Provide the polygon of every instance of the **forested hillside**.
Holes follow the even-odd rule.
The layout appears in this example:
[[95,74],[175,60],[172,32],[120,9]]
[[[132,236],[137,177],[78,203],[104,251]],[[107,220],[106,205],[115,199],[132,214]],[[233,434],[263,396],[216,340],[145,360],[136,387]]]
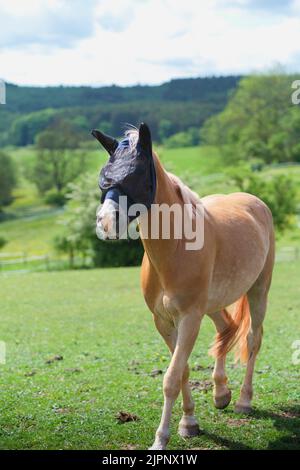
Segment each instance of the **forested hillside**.
[[208,117],[221,111],[226,104],[231,91],[235,89],[240,78],[235,76],[228,77],[219,77],[184,79],[176,79],[158,86],[139,86],[125,87],[113,86],[97,88],[87,87],[23,87],[7,84],[7,104],[0,107],[0,146],[12,145],[23,146],[33,143],[37,134],[43,130],[58,117],[68,120],[84,137],[91,127],[101,127],[104,131],[119,135],[122,123],[130,122],[135,123],[145,119],[150,125],[155,139],[160,141],[176,133],[192,128],[199,129]]

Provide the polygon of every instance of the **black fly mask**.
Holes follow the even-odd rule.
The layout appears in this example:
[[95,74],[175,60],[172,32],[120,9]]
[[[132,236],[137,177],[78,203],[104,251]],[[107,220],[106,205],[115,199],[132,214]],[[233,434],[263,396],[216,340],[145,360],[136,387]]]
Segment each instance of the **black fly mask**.
[[[101,170],[99,180],[99,186],[102,192],[101,202],[103,203],[106,198],[112,199],[119,204],[119,196],[127,196],[127,202],[128,208],[134,204],[143,204],[148,210],[154,201],[156,189],[156,176],[154,162],[152,152],[152,144],[150,131],[147,125],[142,123],[139,128],[127,131],[126,136],[121,142],[96,130],[92,130],[92,135],[100,142],[110,155],[108,162]],[[132,216],[130,221],[134,219]]]

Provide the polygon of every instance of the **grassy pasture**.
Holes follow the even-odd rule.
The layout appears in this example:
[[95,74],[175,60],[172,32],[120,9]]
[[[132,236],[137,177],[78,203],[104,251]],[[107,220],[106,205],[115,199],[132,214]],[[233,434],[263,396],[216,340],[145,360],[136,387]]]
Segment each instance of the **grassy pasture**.
[[[0,365],[0,449],[110,449],[147,448],[151,443],[159,421],[162,402],[162,375],[150,376],[154,368],[165,372],[168,362],[167,349],[155,329],[139,289],[139,268],[117,269],[2,275],[0,284],[1,322],[0,340],[6,342],[7,354],[6,364]],[[224,411],[215,410],[212,401],[210,378],[213,361],[206,354],[215,330],[209,319],[204,319],[198,340],[190,361],[192,367],[201,366],[201,370],[192,372],[193,393],[202,434],[191,440],[182,440],[175,432],[181,413],[179,400],[174,409],[170,449],[300,449],[300,366],[292,363],[292,342],[300,339],[299,318],[300,305],[299,288],[300,264],[290,262],[276,265],[265,328],[264,339],[255,374],[254,413],[247,417],[234,414],[232,404]],[[244,372],[244,367],[234,367],[231,355],[228,359],[228,373],[235,401]],[[115,416],[120,411],[135,413],[140,419],[136,422],[119,424]],[[200,391],[203,385],[208,391]]]
[[[199,147],[191,147],[170,149],[161,147],[155,148],[161,160],[170,170],[181,175],[184,171],[188,170],[194,173],[201,173],[206,174],[213,173],[222,167],[222,160],[217,149],[213,147],[197,146]],[[13,158],[19,169],[20,174],[24,176],[24,169],[33,165],[35,151],[33,146],[27,147],[23,147],[8,149],[6,150]],[[107,153],[95,144],[95,149],[89,149],[87,152],[87,166],[90,171],[98,172],[108,158]]]

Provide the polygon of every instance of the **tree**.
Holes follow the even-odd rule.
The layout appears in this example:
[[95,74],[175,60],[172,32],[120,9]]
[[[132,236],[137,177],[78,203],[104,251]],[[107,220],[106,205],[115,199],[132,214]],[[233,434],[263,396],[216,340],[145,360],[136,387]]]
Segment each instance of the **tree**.
[[4,237],[0,236],[0,250],[6,245],[7,241]]
[[9,131],[8,141],[14,145],[19,146],[25,146],[34,143],[35,136],[46,128],[54,121],[56,112],[55,110],[50,108],[51,109],[44,109],[40,111],[31,113],[24,115],[18,116],[13,122]]
[[188,131],[183,131],[175,134],[164,140],[164,144],[167,148],[171,148],[186,147],[197,145],[199,144],[200,137],[200,133],[198,129],[192,127],[187,130]]
[[55,191],[50,194],[50,200],[59,205],[64,202],[64,195],[68,184],[76,178],[81,173],[85,170],[86,160],[84,152],[78,150],[79,144],[78,132],[75,131],[68,122],[61,120],[56,120],[51,126],[37,136],[36,144],[37,152],[37,156],[33,170],[30,176],[37,186],[41,194],[43,194],[50,190]]
[[292,104],[291,99],[291,84],[294,77],[281,73],[265,75],[258,75],[245,78],[241,80],[237,89],[222,112],[208,119],[202,129],[202,138],[206,143],[216,145],[222,148],[222,153],[228,161],[241,160],[249,161],[253,158],[261,158],[266,164],[275,161],[279,162],[290,161],[300,158],[298,140],[299,142],[300,107]]
[[12,160],[9,155],[3,152],[0,152],[0,211],[4,206],[8,205],[12,202],[13,198],[12,196],[12,192],[16,184],[16,172],[15,167]]
[[231,179],[234,183],[241,191],[253,194],[257,196],[264,201],[271,210],[275,227],[279,232],[283,232],[291,226],[292,219],[297,212],[297,190],[295,182],[290,178],[282,174],[270,176],[267,179],[264,175],[253,172],[245,166],[237,166],[236,168],[227,170]]
[[270,137],[268,147],[275,161],[284,162],[292,162],[290,161],[300,162],[300,113],[299,106],[295,106],[289,109],[285,116],[282,118],[281,125],[281,129],[276,133]]
[[116,136],[120,134],[120,125],[128,122],[136,124],[144,120],[151,126],[152,134],[155,141],[161,142],[166,138],[175,133],[185,131],[190,127],[200,128],[208,117],[221,111],[227,103],[229,91],[235,88],[240,78],[236,76],[229,77],[216,77],[173,80],[158,86],[145,86],[123,87],[112,86],[99,88],[91,87],[24,87],[8,84],[7,88],[10,98],[6,106],[1,108],[0,125],[0,144],[21,146],[34,144],[37,134],[42,132],[54,122],[56,118],[67,120],[88,140],[89,129],[98,128],[104,132]]
[[171,121],[167,119],[161,119],[160,123],[159,121],[158,132],[158,137],[161,142],[165,140],[167,138],[174,133],[173,130],[173,126]]
[[59,235],[55,237],[54,242],[54,246],[55,250],[59,253],[67,254],[68,256],[69,262],[69,266],[71,269],[75,267],[74,266],[75,255],[80,248],[77,243],[77,237],[73,238],[68,235],[64,234],[65,235]]
[[68,202],[64,216],[60,220],[61,224],[65,227],[64,231],[54,240],[54,245],[57,251],[68,254],[70,266],[73,267],[75,255],[79,255],[85,257],[91,249],[91,241],[94,236],[96,239],[95,228],[96,209],[99,202],[96,197],[97,191],[97,185],[96,178],[93,178],[88,175],[84,175],[75,183],[68,184],[68,192],[67,196]]

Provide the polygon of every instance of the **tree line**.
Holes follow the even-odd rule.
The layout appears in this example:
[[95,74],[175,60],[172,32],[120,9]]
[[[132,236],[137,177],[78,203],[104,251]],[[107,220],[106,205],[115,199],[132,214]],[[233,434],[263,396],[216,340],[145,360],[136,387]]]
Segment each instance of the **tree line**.
[[185,131],[191,127],[199,128],[208,117],[222,110],[226,103],[230,92],[235,89],[241,77],[210,77],[206,78],[180,79],[171,81],[158,86],[145,86],[123,87],[116,86],[96,88],[88,87],[21,87],[7,84],[7,104],[0,109],[0,146],[11,145],[22,146],[33,144],[37,135],[59,118],[66,120],[78,130],[82,139],[86,139],[89,129],[99,127],[112,134],[116,135],[120,134],[120,123],[147,121],[153,130],[153,138],[159,142],[178,132]]

